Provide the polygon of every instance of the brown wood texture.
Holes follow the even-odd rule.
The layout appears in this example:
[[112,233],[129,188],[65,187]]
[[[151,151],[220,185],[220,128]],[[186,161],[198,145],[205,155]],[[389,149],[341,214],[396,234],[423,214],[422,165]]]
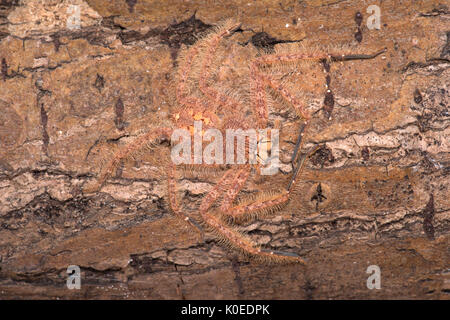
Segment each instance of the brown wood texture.
[[[450,299],[449,103],[450,97],[450,9],[447,1],[340,1],[332,0],[278,1],[151,1],[57,0],[51,1],[1,0],[0,13],[0,298],[67,299],[133,298],[154,299]],[[167,173],[162,165],[169,149],[164,143],[122,166],[97,194],[83,194],[83,185],[96,179],[102,163],[144,131],[165,125],[175,104],[174,86],[179,51],[196,44],[197,38],[228,17],[242,22],[241,30],[228,39],[229,52],[221,58],[215,78],[226,89],[237,91],[250,85],[243,66],[253,57],[283,45],[313,46],[337,52],[371,53],[387,48],[383,54],[373,59],[333,63],[330,71],[334,105],[325,96],[323,67],[310,64],[293,71],[284,67],[286,86],[302,101],[313,115],[304,148],[321,147],[308,161],[293,191],[288,205],[281,211],[242,227],[262,247],[295,252],[307,261],[306,265],[260,264],[220,245],[214,234],[207,232],[203,240],[193,227],[171,215],[167,200]],[[271,115],[283,128],[281,156],[283,173],[272,176],[251,176],[242,193],[284,189],[291,178],[289,161],[299,124],[288,107]],[[179,196],[185,213],[200,221],[196,207],[218,180],[209,176],[185,175],[179,172]],[[79,265],[82,272],[81,290],[66,289],[67,266]],[[366,269],[373,264],[381,268],[381,289],[368,290]],[[67,29],[69,4],[80,7],[81,29]],[[371,4],[381,9],[381,29],[369,29],[367,23],[373,13],[366,12]]]

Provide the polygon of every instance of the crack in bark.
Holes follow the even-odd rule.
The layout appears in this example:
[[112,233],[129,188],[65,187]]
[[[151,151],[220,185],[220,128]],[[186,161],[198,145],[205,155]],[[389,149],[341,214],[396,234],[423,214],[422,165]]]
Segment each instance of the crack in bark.
[[47,95],[51,96],[51,92],[42,88],[41,83],[42,81],[39,77],[39,79],[35,81],[35,86],[38,90],[38,92],[36,98],[36,103],[37,107],[40,111],[40,120],[42,128],[42,144],[43,142],[42,150],[45,155],[48,156],[48,152],[49,136],[47,131],[48,115],[44,105],[41,101],[42,98]]
[[435,214],[434,201],[434,197],[431,193],[429,201],[426,206],[424,210],[422,212],[424,218],[423,223],[423,228],[425,233],[430,240],[434,240],[435,236],[435,229],[433,225],[433,218]]
[[450,13],[449,9],[448,8],[445,4],[440,4],[437,8],[433,8],[431,11],[424,13],[420,13],[419,16],[422,17],[433,17],[449,15]]
[[406,66],[401,69],[401,72],[404,73],[408,72],[411,68],[414,71],[418,69],[424,69],[431,66],[439,66],[444,63],[445,67],[441,70],[433,70],[432,72],[437,74],[438,75],[439,75],[450,66],[450,60],[443,58],[433,58],[431,59],[430,59],[426,62],[417,62],[413,61],[409,62]]

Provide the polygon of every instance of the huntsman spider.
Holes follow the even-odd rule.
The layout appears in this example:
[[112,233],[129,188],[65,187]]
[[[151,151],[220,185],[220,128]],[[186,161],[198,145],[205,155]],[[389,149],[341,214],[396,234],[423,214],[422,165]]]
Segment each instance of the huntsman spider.
[[[170,112],[171,126],[155,128],[139,136],[133,141],[118,151],[102,168],[96,181],[87,185],[83,192],[88,193],[100,190],[107,180],[117,169],[123,161],[134,157],[143,150],[152,151],[157,141],[170,140],[174,129],[183,128],[192,131],[194,121],[202,121],[204,130],[214,128],[223,132],[227,129],[266,129],[269,125],[269,107],[277,107],[268,103],[270,95],[274,95],[292,110],[302,120],[291,159],[292,174],[284,189],[267,192],[259,191],[257,195],[252,197],[245,197],[238,202],[236,200],[251,175],[260,169],[261,163],[251,164],[247,163],[230,165],[216,164],[204,164],[177,165],[169,160],[166,165],[168,181],[168,203],[173,213],[201,231],[203,226],[212,231],[224,242],[241,253],[260,261],[306,263],[297,253],[265,249],[257,245],[247,236],[236,229],[234,225],[271,215],[280,210],[288,203],[294,184],[298,181],[307,158],[314,152],[314,148],[304,153],[301,150],[311,117],[297,97],[293,94],[273,75],[272,68],[279,66],[306,62],[322,64],[329,84],[330,63],[338,61],[375,58],[380,52],[371,55],[349,54],[345,55],[297,46],[296,51],[282,47],[276,49],[274,53],[260,54],[253,48],[253,57],[248,63],[245,71],[249,76],[249,93],[243,98],[240,93],[225,91],[216,83],[221,73],[212,69],[223,67],[217,58],[228,53],[226,45],[233,34],[242,26],[238,23],[230,20],[225,22],[181,52],[178,61],[178,76],[175,89],[177,104]],[[194,170],[211,169],[218,180],[214,187],[203,198],[197,210],[203,221],[201,225],[187,215],[181,207],[177,195],[176,172],[187,169]],[[332,93],[328,89],[325,101]]]

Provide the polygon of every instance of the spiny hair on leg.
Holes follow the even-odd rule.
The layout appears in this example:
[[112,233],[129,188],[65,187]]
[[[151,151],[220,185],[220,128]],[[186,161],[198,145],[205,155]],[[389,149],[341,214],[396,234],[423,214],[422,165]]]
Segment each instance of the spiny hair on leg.
[[361,49],[353,47],[347,44],[337,43],[320,44],[316,42],[305,40],[298,44],[279,44],[275,46],[275,52],[271,54],[261,56],[255,59],[255,62],[262,68],[274,70],[271,72],[280,71],[291,70],[306,64],[321,62],[323,59],[330,61],[332,57],[340,57],[350,55],[361,54],[370,55],[375,53],[365,49],[361,53]]
[[261,263],[270,264],[287,264],[296,263],[305,264],[304,260],[300,258],[300,256],[294,253],[267,249],[260,247],[248,236],[239,231],[234,228],[220,224],[220,220],[214,221],[215,226],[212,225],[211,218],[209,218],[210,222],[205,221],[205,228],[215,234],[220,244],[232,251],[238,251],[244,256],[250,259]]
[[278,211],[282,210],[287,204],[289,199],[287,191],[282,192],[276,191],[263,191],[256,194],[239,200],[237,205],[231,208],[228,213],[222,213],[221,216],[227,223],[244,224],[255,220],[267,217]]
[[323,51],[313,48],[309,48],[305,46],[298,46],[294,48],[291,46],[284,45],[280,45],[275,48],[275,53],[265,55],[255,58],[254,63],[256,63],[260,69],[280,68],[280,66],[284,65],[292,67],[299,66],[303,65],[307,63],[316,62],[326,57],[326,55]]
[[[103,143],[99,144],[95,152],[99,156],[94,160],[95,164],[95,167],[100,168],[97,176],[94,180],[86,182],[83,187],[83,193],[87,194],[96,192],[100,190],[108,178],[112,173],[110,168],[115,158],[115,156],[120,149],[117,145],[113,144],[108,144],[103,141]],[[120,162],[116,165],[119,166]],[[92,156],[90,155],[88,159]]]
[[215,55],[214,51],[219,50],[220,44],[224,37],[226,37],[230,35],[240,27],[240,23],[232,19],[227,20],[223,21],[216,26],[208,30],[201,34],[197,35],[198,40],[194,44],[202,56],[201,61],[206,56],[211,55],[209,54]]
[[[304,121],[298,109],[293,107],[290,103],[285,100],[278,92],[273,90],[269,87],[270,94],[267,95],[267,105],[269,110],[269,114],[268,119],[270,123],[279,118],[282,122],[281,130],[285,127],[285,124],[292,125],[291,122],[300,121]],[[305,101],[309,100],[303,92],[298,92],[296,97],[306,107]]]
[[220,22],[215,26],[209,29],[202,33],[198,34],[199,41],[205,42],[210,41],[215,37],[219,35],[222,35],[226,37],[230,35],[240,27],[242,25],[238,21],[232,18],[228,18],[228,19],[223,20]]
[[[109,177],[114,174],[120,165],[131,159],[135,161],[142,152],[154,149],[162,139],[167,139],[168,129],[156,129],[139,135],[126,145],[122,147],[111,145],[108,152],[101,153],[101,157],[99,160],[100,166],[100,171],[96,181],[87,183],[83,189],[83,193],[91,193],[99,191]],[[158,159],[160,163],[162,159]]]

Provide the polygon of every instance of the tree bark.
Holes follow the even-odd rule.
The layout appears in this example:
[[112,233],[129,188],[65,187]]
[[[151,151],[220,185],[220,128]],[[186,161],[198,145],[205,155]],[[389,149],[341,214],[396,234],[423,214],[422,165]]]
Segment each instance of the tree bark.
[[[380,29],[370,28],[374,12],[368,12],[366,1],[161,1],[119,1],[79,0],[81,29],[67,27],[69,1],[46,2],[5,0],[0,5],[0,298],[63,298],[90,299],[107,298],[186,299],[377,299],[381,298],[450,299],[449,103],[450,63],[449,8],[441,1],[373,1],[380,9]],[[373,59],[331,63],[329,83],[333,96],[325,94],[323,68],[308,65],[285,71],[287,87],[314,113],[303,149],[318,146],[295,185],[288,206],[274,215],[242,227],[262,247],[295,252],[307,261],[306,265],[260,264],[220,245],[215,235],[207,232],[202,239],[196,230],[170,213],[166,195],[167,174],[161,160],[167,156],[167,145],[162,142],[152,152],[144,153],[131,163],[125,163],[97,194],[83,194],[83,185],[96,179],[102,163],[144,131],[167,125],[174,99],[174,85],[180,50],[196,43],[198,37],[229,16],[243,23],[240,30],[228,40],[230,54],[224,57],[214,78],[233,90],[248,85],[243,68],[250,56],[271,52],[281,45],[315,46],[335,52],[374,53],[386,47],[385,53]],[[282,111],[270,114],[285,127],[281,153],[284,173],[264,177],[252,175],[242,194],[285,188],[290,178],[288,160],[294,146],[298,121],[286,105]],[[218,180],[207,175],[199,177],[178,172],[181,206],[188,215],[201,222],[196,207]],[[66,284],[70,264],[81,267],[81,290],[68,290]],[[373,265],[380,267],[381,289],[368,289]]]

